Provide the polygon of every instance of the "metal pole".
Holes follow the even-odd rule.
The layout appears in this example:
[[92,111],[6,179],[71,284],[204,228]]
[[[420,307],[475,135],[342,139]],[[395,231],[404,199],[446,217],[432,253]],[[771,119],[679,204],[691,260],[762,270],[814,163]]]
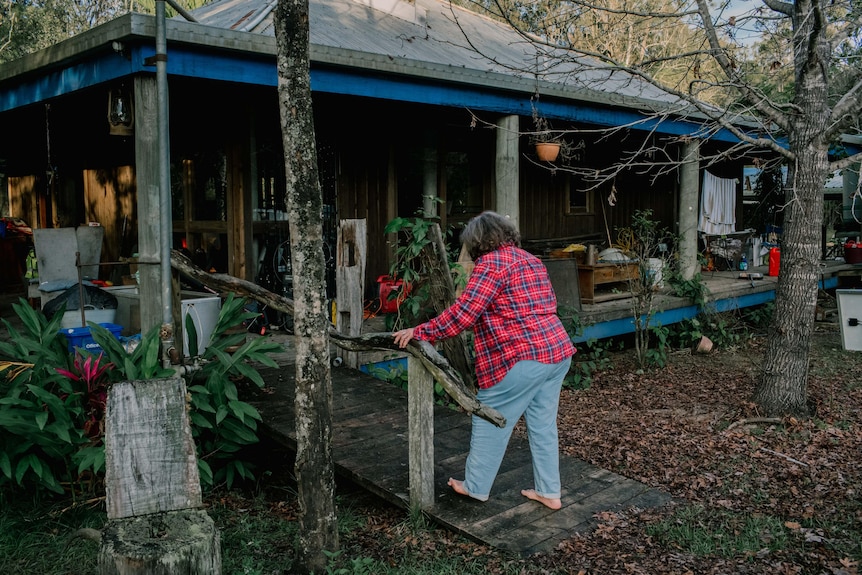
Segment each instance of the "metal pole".
[[170,255],[172,244],[172,227],[170,173],[169,124],[167,73],[166,33],[166,9],[164,0],[156,0],[156,76],[158,111],[159,182],[161,246],[160,255],[162,289],[163,325],[166,329],[162,333],[169,333],[170,342],[163,340],[163,351],[169,351],[173,344],[172,289]]

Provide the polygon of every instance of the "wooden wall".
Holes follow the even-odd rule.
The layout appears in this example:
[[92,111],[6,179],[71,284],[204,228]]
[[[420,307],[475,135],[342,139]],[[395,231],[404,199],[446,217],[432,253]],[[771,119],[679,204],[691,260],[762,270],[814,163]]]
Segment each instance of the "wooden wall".
[[[88,169],[83,171],[85,213],[87,222],[96,222],[105,229],[105,237],[102,248],[102,261],[115,262],[121,257],[130,257],[137,244],[137,213],[135,172],[133,166],[121,166],[110,169]],[[110,278],[112,270],[102,270],[101,278]]]
[[39,220],[38,216],[37,197],[39,188],[45,185],[43,181],[36,176],[30,175],[31,176],[8,177],[10,216],[22,219],[32,227],[36,226]]
[[[654,219],[670,230],[676,230],[678,200],[676,174],[672,173],[655,179],[650,174],[641,174],[632,170],[623,172],[612,182],[604,183],[594,190],[587,211],[569,213],[567,204],[570,193],[580,193],[592,185],[583,178],[564,169],[553,170],[525,159],[521,165],[521,229],[524,240],[534,242],[551,238],[571,240],[598,238],[607,248],[608,236],[615,242],[619,228],[629,227],[634,211],[651,209]],[[602,167],[602,158],[619,158],[619,150],[612,151],[612,146],[588,150],[585,162],[596,162],[579,165],[577,169]],[[527,159],[532,151],[524,147],[523,154]],[[609,201],[612,191],[615,198],[613,206]]]

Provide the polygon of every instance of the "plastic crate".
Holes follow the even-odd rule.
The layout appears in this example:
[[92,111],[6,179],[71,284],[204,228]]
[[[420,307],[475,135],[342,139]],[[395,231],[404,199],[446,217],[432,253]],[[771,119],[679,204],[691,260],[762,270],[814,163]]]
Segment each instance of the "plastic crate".
[[[91,353],[99,353],[103,350],[95,341],[90,332],[90,327],[65,328],[58,332],[67,338],[68,346],[68,350],[71,352],[78,348]],[[99,323],[100,326],[106,329],[119,341],[123,327],[112,323]]]

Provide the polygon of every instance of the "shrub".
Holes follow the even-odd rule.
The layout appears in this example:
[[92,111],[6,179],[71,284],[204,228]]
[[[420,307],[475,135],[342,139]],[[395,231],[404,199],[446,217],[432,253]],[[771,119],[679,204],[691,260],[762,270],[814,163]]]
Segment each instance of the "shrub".
[[[153,379],[173,376],[177,371],[162,366],[158,328],[145,335],[130,353],[105,327],[90,322],[91,335],[103,350],[98,356],[85,351],[69,352],[65,338],[60,336],[61,313],[48,320],[22,299],[12,307],[25,326],[21,333],[3,319],[10,338],[0,344],[0,487],[47,489],[57,493],[87,487],[92,491],[98,483],[97,478],[104,468],[104,410],[108,387],[114,382]],[[189,390],[192,433],[196,441],[202,485],[209,486],[223,482],[229,486],[238,478],[252,479],[251,465],[237,456],[242,447],[257,442],[257,422],[261,417],[252,406],[238,398],[237,382],[248,381],[261,388],[264,382],[252,363],[274,367],[278,366],[268,354],[281,349],[280,345],[264,338],[246,339],[245,329],[231,330],[256,314],[243,310],[244,301],[230,294],[226,299],[213,332],[212,341],[204,355],[183,368]]]

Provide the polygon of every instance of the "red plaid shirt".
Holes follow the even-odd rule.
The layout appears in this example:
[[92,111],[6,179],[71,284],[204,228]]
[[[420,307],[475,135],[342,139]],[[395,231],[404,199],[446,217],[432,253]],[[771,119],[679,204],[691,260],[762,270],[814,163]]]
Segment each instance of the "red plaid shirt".
[[545,267],[539,259],[525,251],[512,245],[508,245],[479,257],[464,292],[454,304],[435,318],[414,328],[414,338],[431,342],[452,337],[467,329],[473,328],[476,354],[476,372],[479,388],[488,388],[498,383],[518,361],[532,360],[548,364],[558,363],[575,354],[575,349],[557,314],[556,298]]

